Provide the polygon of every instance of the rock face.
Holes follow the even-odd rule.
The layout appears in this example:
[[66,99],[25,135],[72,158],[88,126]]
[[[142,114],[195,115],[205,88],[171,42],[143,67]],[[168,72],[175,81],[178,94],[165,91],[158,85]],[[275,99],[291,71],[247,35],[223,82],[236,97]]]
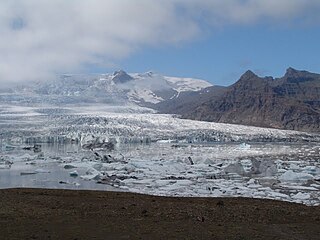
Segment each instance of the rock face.
[[[240,124],[276,128],[316,132],[320,132],[320,74],[311,73],[306,71],[299,71],[289,67],[282,78],[274,79],[271,77],[259,77],[251,71],[247,71],[236,83],[226,88],[221,96],[213,95],[195,106],[186,109],[181,113],[182,117],[186,118],[209,121]],[[175,110],[170,109],[171,113]]]
[[117,84],[123,84],[133,80],[135,79],[124,71],[122,70],[120,70],[115,72],[114,73],[112,77],[113,82],[115,82]]

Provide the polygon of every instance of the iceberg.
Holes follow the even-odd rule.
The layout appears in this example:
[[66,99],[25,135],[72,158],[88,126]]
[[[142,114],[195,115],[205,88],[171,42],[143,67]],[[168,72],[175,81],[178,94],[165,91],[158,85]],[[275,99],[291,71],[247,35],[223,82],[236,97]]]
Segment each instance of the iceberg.
[[312,180],[314,177],[311,175],[306,173],[300,172],[295,172],[291,170],[288,170],[279,177],[279,180],[283,182],[299,181],[303,181]]

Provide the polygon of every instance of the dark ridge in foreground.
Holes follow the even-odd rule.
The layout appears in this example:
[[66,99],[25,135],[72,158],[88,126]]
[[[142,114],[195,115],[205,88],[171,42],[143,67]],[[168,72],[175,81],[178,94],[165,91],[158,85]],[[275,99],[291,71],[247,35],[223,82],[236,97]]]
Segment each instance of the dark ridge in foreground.
[[182,115],[183,118],[187,118],[205,121],[239,124],[293,130],[312,132],[320,132],[320,74],[296,70],[292,68],[288,68],[285,75],[281,78],[264,77],[264,78],[258,76],[251,71],[245,72],[236,83],[223,89],[205,89],[201,91],[206,93],[205,97],[202,97],[202,93],[193,93],[192,104],[179,105],[175,102],[182,102],[183,99],[168,100],[162,103],[158,108],[162,113],[174,113]]
[[120,192],[79,191],[63,190],[26,189],[11,189],[9,190],[0,190],[0,239],[291,239],[319,239],[320,231],[320,207],[309,207],[298,204],[268,200],[240,198],[181,198],[159,197]]

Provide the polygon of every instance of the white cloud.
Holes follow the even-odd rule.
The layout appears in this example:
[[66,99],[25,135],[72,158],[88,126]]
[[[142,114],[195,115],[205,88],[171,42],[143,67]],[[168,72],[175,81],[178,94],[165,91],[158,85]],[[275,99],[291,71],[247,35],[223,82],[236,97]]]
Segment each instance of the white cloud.
[[[175,15],[174,5],[168,1],[138,0],[140,1],[124,0],[41,0],[1,0],[0,5],[0,31],[1,36],[0,43],[0,81],[20,81],[47,78],[54,73],[61,72],[78,71],[85,63],[104,64],[100,61],[111,61],[128,56],[133,51],[145,45],[174,44],[191,38],[197,33],[197,26],[192,22]],[[189,26],[183,28],[185,24]]]
[[255,24],[259,22],[273,22],[282,23],[286,22],[289,23],[297,20],[304,21],[308,19],[313,19],[318,18],[318,13],[320,9],[320,0],[242,0],[175,0],[188,11],[190,14],[199,18],[205,18],[205,21],[209,21],[209,23],[219,25],[219,26],[229,24]]
[[316,0],[223,0],[100,0],[0,0],[0,83],[47,79],[57,73],[79,71],[87,64],[97,64],[102,65],[115,62],[146,46],[157,46],[165,44],[179,44],[185,41],[191,41],[201,34],[203,22],[212,27],[232,24],[253,24],[262,21],[288,22],[303,18],[310,20],[317,17],[317,13],[320,9],[320,1]]

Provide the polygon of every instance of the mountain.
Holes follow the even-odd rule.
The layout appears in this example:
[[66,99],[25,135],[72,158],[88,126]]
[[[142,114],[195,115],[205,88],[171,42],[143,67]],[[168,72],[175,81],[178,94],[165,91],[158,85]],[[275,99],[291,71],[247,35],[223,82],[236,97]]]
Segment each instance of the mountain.
[[32,105],[37,104],[57,104],[61,105],[66,104],[99,103],[114,105],[138,105],[144,107],[152,107],[156,104],[169,99],[176,99],[181,93],[198,91],[211,86],[211,84],[203,80],[188,78],[181,78],[164,76],[152,72],[140,73],[135,73],[129,74],[122,70],[109,74],[66,74],[49,81],[43,81],[14,88],[9,91],[0,93],[0,103],[12,103]]
[[[262,78],[250,71],[245,72],[236,83],[224,89],[217,94],[217,91],[210,91],[205,98],[197,97],[192,101],[197,102],[189,107],[181,107],[181,105],[173,105],[177,102],[182,102],[179,98],[174,100],[171,106],[176,106],[169,108],[161,108],[161,112],[176,113],[181,114],[183,118],[187,118],[206,121],[240,124],[256,126],[316,132],[320,132],[320,74],[311,73],[306,71],[299,71],[292,68],[288,68],[284,77],[278,78],[266,77]],[[171,105],[167,100],[166,104]],[[162,102],[162,106],[166,103]]]
[[154,108],[160,112],[164,112],[170,114],[176,114],[180,115],[185,113],[201,104],[210,100],[212,100],[219,97],[224,93],[227,88],[222,86],[211,86],[198,91],[191,91],[181,92],[177,97],[160,102],[156,104],[153,108]]
[[123,84],[133,80],[135,79],[124,71],[122,70],[120,70],[115,72],[114,73],[112,76],[112,81],[116,84]]

